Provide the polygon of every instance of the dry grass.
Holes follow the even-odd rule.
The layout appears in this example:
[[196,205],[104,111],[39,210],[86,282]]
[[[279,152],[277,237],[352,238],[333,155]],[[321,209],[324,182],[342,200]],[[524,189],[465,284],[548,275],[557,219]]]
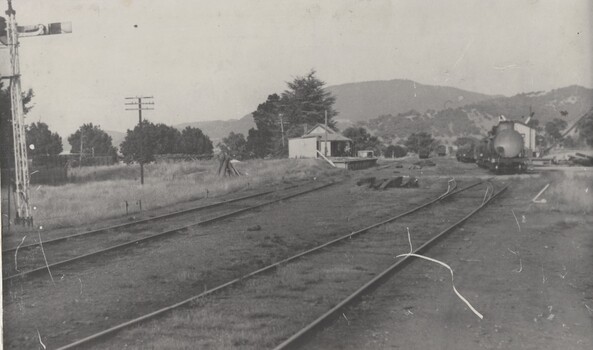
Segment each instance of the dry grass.
[[542,194],[541,198],[545,198],[552,209],[572,213],[593,213],[593,174],[580,174],[568,172],[558,176],[550,187],[549,192]]
[[43,186],[33,190],[31,194],[31,202],[35,208],[36,223],[48,228],[52,228],[83,224],[120,216],[125,214],[125,200],[129,203],[131,212],[137,210],[137,201],[142,200],[142,209],[153,209],[181,202],[198,199],[206,196],[206,190],[213,197],[250,188],[263,187],[271,184],[306,179],[334,174],[340,170],[330,169],[322,162],[312,159],[295,160],[284,159],[280,160],[255,160],[239,163],[234,166],[246,176],[221,178],[217,175],[218,161],[207,161],[152,164],[145,166],[145,186],[140,186],[138,179],[139,171],[138,166],[127,166],[123,165],[74,169],[72,175],[76,182],[56,187]]

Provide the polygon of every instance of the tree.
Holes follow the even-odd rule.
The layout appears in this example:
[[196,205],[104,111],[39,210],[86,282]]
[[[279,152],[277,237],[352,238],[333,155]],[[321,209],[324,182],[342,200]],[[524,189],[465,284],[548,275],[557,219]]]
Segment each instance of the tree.
[[257,128],[257,134],[253,133],[253,136],[257,138],[258,147],[257,145],[258,152],[263,152],[262,157],[270,154],[277,153],[278,149],[282,150],[282,127],[280,117],[280,96],[276,94],[273,94],[268,96],[267,100],[258,106],[257,110],[253,112],[253,118]]
[[28,155],[32,156],[45,155],[57,155],[62,152],[63,149],[61,137],[56,133],[52,133],[49,129],[47,124],[40,122],[30,124],[26,131],[26,139],[28,147]]
[[250,128],[248,132],[246,143],[246,147],[247,157],[252,158],[264,158],[268,153],[268,140],[265,136],[262,131],[254,128]]
[[567,128],[567,122],[563,120],[556,118],[551,121],[545,124],[545,132],[549,139],[553,142],[558,142],[562,137],[561,131]]
[[156,126],[152,123],[144,119],[140,125],[136,125],[133,130],[127,129],[125,140],[121,143],[120,148],[121,152],[124,157],[123,159],[126,164],[129,164],[133,162],[141,163],[142,164],[149,163],[155,160],[154,156],[157,145],[154,138],[156,134]]
[[432,135],[428,133],[424,132],[420,132],[418,133],[413,133],[407,138],[405,142],[405,146],[411,151],[418,153],[422,149],[431,149],[431,147],[435,141],[432,137]]
[[143,131],[154,144],[154,154],[166,154],[187,153],[191,153],[182,151],[181,141],[183,141],[181,132],[177,129],[162,123],[156,124],[149,123]]
[[466,144],[476,144],[479,142],[476,138],[472,137],[458,137],[453,143],[453,145],[460,147],[464,146]]
[[222,143],[218,145],[224,153],[233,158],[242,160],[247,157],[247,141],[242,133],[237,133],[231,132],[228,136],[222,139]]
[[536,135],[536,145],[541,148],[545,148],[544,149],[547,147],[548,143],[547,138],[542,135]]
[[333,127],[336,123],[332,120],[338,113],[332,108],[336,98],[324,89],[325,83],[316,77],[316,72],[312,70],[305,76],[300,76],[287,83],[288,88],[280,95],[276,94],[269,95],[266,101],[258,106],[257,110],[252,114],[257,127],[257,134],[252,132],[251,150],[255,144],[257,138],[257,150],[259,154],[263,150],[265,144],[266,152],[265,156],[286,156],[288,152],[288,137],[297,137],[302,135],[303,125],[314,125],[318,123],[325,123],[325,115],[327,111],[328,125]]
[[583,120],[579,127],[579,134],[581,138],[585,140],[586,144],[590,146],[593,146],[593,114],[590,114],[588,117]]
[[[110,156],[117,157],[117,149],[112,144],[112,138],[97,125],[93,125],[93,123],[87,123],[89,124],[84,124],[74,133],[68,137],[68,141],[72,147],[70,153],[82,153],[82,155],[91,156]],[[81,147],[81,135],[82,137],[82,150]]]
[[541,131],[541,127],[538,119],[532,118],[531,118],[526,125],[538,131],[538,132]]
[[384,146],[377,137],[370,134],[368,132],[365,128],[361,127],[351,127],[344,130],[342,134],[346,137],[350,138],[353,141],[355,150],[357,151],[362,150],[373,150],[376,156],[382,153]]
[[196,155],[207,155],[212,154],[213,146],[211,140],[203,133],[201,129],[188,126],[181,132],[175,128],[161,123],[155,125],[145,119],[141,125],[136,125],[133,130],[127,130],[126,136],[120,147],[125,163],[129,164],[133,162],[144,163],[149,163],[155,160],[155,155],[172,154],[178,153]]
[[407,155],[407,149],[404,147],[400,145],[390,145],[385,149],[384,155],[388,158],[399,158],[403,157]]
[[562,142],[564,147],[567,148],[573,148],[577,146],[577,142],[570,136],[566,136]]
[[[0,80],[0,159],[0,167],[4,169],[11,168],[14,163],[13,137],[12,124],[11,101],[9,88],[4,86],[3,81]],[[30,88],[27,92],[23,92],[22,97],[24,114],[27,114],[32,107],[30,104],[34,95],[33,91]]]
[[209,137],[203,133],[201,129],[187,126],[181,133],[180,151],[185,154],[202,155],[208,155],[212,154],[213,150],[213,145]]
[[281,102],[281,109],[283,114],[287,119],[291,127],[300,124],[308,124],[312,125],[325,122],[325,114],[327,113],[328,126],[334,127],[335,123],[332,119],[339,113],[332,108],[335,102],[335,97],[328,91],[324,90],[325,82],[317,78],[315,70],[311,70],[306,76],[299,76],[292,81],[287,83],[288,89],[282,93]]

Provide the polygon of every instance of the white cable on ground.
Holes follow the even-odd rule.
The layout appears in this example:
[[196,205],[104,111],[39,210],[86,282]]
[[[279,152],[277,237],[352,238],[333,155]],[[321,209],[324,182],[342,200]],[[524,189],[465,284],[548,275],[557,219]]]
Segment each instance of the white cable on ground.
[[25,235],[20,243],[17,247],[15,251],[15,269],[17,272],[19,271],[18,268],[17,258],[18,252],[19,249],[25,240],[27,236]]
[[454,284],[454,278],[453,269],[447,264],[438,260],[421,255],[412,253],[413,250],[410,233],[408,227],[408,238],[410,246],[410,253],[402,254],[396,256],[396,258],[410,256],[419,258],[424,259],[441,265],[450,270],[452,281],[452,286],[455,293],[470,309],[473,313],[477,315],[481,319],[483,319],[483,315],[476,310],[457,290]]
[[448,194],[452,189],[456,187],[457,184],[455,178],[453,177],[449,180],[448,181],[448,186],[447,190],[445,194]]
[[40,230],[38,230],[39,238],[39,242],[46,265],[48,271],[53,284],[55,285],[55,280],[54,282],[53,276],[49,267],[49,266],[44,250],[40,233]]
[[550,185],[551,184],[547,184],[532,200],[532,202],[537,203],[546,203],[547,201],[545,199],[539,200],[538,199],[543,192],[547,190]]
[[[483,200],[482,205],[487,201],[487,197],[489,198],[491,197],[494,192],[494,190],[493,185],[489,182],[487,182],[487,186],[485,194]],[[488,197],[489,190],[491,190],[491,194],[490,197]]]
[[511,210],[514,217],[519,230],[519,232],[521,232],[521,228],[517,218],[515,214],[513,209]]
[[42,345],[43,349],[46,349],[46,347],[44,343],[42,341],[41,336],[38,329],[37,328],[37,332],[40,344]]

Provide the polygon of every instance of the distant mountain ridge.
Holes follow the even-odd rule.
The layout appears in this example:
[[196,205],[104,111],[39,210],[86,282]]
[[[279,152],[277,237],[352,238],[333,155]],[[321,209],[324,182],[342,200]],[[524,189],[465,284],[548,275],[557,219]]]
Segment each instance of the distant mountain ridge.
[[355,122],[373,119],[381,115],[396,114],[411,110],[422,112],[429,110],[439,110],[449,108],[454,108],[494,98],[499,96],[487,95],[468,91],[452,87],[424,85],[410,80],[394,79],[395,80],[361,82],[330,86],[325,89],[336,97],[335,109],[339,111],[338,120]]
[[[395,114],[412,109],[423,111],[430,109],[441,109],[445,107],[455,107],[484,100],[493,98],[494,96],[467,91],[452,87],[424,85],[410,80],[395,79],[393,80],[359,82],[330,86],[325,89],[336,97],[335,109],[339,111],[337,119],[338,125],[342,128],[359,121],[369,120],[385,114]],[[238,119],[190,122],[173,126],[181,130],[187,126],[198,127],[214,141],[219,141],[231,132],[242,133],[246,136],[249,129],[255,126],[251,113]]]
[[485,135],[498,121],[498,116],[503,115],[508,119],[526,122],[530,112],[534,112],[534,117],[542,128],[548,122],[555,118],[564,119],[570,126],[593,106],[593,90],[576,85],[545,92],[541,91],[528,93],[523,93],[510,97],[497,97],[455,108],[449,108],[441,110],[429,110],[422,113],[415,110],[401,113],[384,115],[365,121],[361,121],[356,124],[364,127],[387,143],[394,143],[406,138],[409,134],[425,131],[446,142],[451,141],[460,136],[472,136],[479,137]]
[[176,129],[183,130],[186,126],[196,127],[202,130],[204,134],[208,136],[213,142],[222,140],[222,138],[227,137],[230,132],[241,133],[246,137],[250,128],[255,128],[256,126],[251,113],[250,113],[239,119],[204,121],[190,122],[181,124],[173,125]]
[[[329,86],[325,89],[336,97],[335,107],[339,114],[336,119],[338,128],[342,130],[350,126],[358,125],[366,127],[372,133],[380,137],[387,143],[396,142],[406,137],[413,132],[426,131],[443,140],[452,140],[460,136],[482,136],[497,122],[498,116],[502,114],[510,119],[524,120],[532,110],[541,127],[554,118],[562,118],[570,124],[593,106],[593,90],[575,85],[557,89],[546,92],[542,91],[523,93],[510,97],[477,93],[452,87],[424,85],[410,80],[395,79],[383,81],[370,81]],[[249,129],[255,126],[251,113],[237,119],[189,122],[172,126],[180,130],[188,126],[200,128],[216,144],[231,132],[247,134]],[[125,137],[125,133],[109,131],[117,148]],[[566,112],[566,116],[561,116],[560,111]]]

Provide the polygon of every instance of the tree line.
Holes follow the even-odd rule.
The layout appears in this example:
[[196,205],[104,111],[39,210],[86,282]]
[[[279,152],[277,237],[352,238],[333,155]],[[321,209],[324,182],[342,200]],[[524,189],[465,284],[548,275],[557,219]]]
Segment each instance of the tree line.
[[[210,155],[213,151],[212,141],[199,128],[187,127],[181,131],[171,126],[159,123],[155,124],[149,121],[143,121],[142,125],[137,125],[133,130],[127,130],[126,137],[119,147],[123,162],[129,163],[142,161],[146,163],[153,161],[156,155],[167,154]],[[70,154],[78,154],[84,157],[102,156],[119,157],[116,146],[114,146],[112,138],[98,125],[91,123],[84,123],[75,132],[68,136],[67,140],[71,147]],[[26,139],[29,157],[46,156],[56,156],[63,152],[62,137],[57,133],[50,130],[47,124],[42,122],[35,122],[26,126]],[[0,165],[4,168],[13,167],[14,161],[12,121],[9,90],[0,81],[0,148]],[[23,104],[25,113],[29,112],[34,95],[33,90],[23,92]]]
[[[301,136],[314,125],[327,123],[330,127],[335,128],[338,112],[334,109],[335,97],[325,89],[325,83],[316,76],[315,70],[311,70],[308,74],[294,78],[283,91],[270,94],[252,114],[256,127],[249,130],[247,136],[232,132],[216,146],[223,152],[236,159],[286,157],[288,153],[288,139]],[[182,130],[160,123],[155,124],[149,121],[144,121],[127,132],[124,141],[119,145],[122,160],[127,163],[137,162],[148,163],[154,161],[156,155],[169,154],[207,155],[213,154],[214,144],[199,128],[187,127]],[[399,145],[384,145],[378,137],[371,134],[363,127],[349,127],[341,133],[352,140],[356,150],[373,150],[375,154],[395,157],[404,156],[408,150],[417,153],[422,149],[434,148],[438,142],[427,132],[413,133]],[[105,156],[120,157],[111,137],[97,125],[88,123],[81,126],[66,139],[71,146],[71,153],[86,156]],[[27,125],[26,135],[29,156],[56,155],[62,152],[62,138],[41,121]],[[10,166],[14,163],[9,90],[0,81],[0,145],[2,150],[0,160],[2,167]],[[559,142],[567,121],[557,118],[540,127],[538,119],[532,118],[527,124],[538,131],[537,144],[541,146]],[[593,115],[582,122],[579,128],[581,142],[593,147]],[[25,114],[32,108],[33,90],[23,92],[23,103]],[[575,146],[576,141],[567,136],[562,142],[567,147]],[[455,144],[462,145],[461,137]]]

